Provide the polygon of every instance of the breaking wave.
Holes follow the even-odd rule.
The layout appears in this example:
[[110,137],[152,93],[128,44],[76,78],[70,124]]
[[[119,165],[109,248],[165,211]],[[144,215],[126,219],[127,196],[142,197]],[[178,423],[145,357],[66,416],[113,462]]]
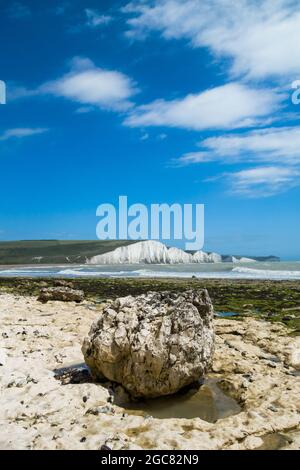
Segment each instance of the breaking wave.
[[264,279],[300,279],[300,271],[282,270],[270,270],[256,269],[244,267],[237,267],[233,268],[232,272],[238,275],[242,275],[246,277]]
[[62,276],[75,276],[102,277],[118,277],[130,274],[133,272],[123,271],[101,271],[73,269],[66,269],[64,270],[60,271],[56,274]]
[[270,263],[262,263],[258,269],[258,265],[254,268],[247,266],[235,266],[230,263],[220,263],[201,265],[192,265],[188,264],[176,265],[137,265],[129,267],[126,265],[117,266],[101,265],[45,266],[34,267],[32,266],[8,267],[0,268],[0,276],[5,277],[62,277],[75,278],[79,277],[106,278],[178,278],[222,279],[240,279],[283,280],[296,280],[300,279],[300,262],[283,262],[274,264]]

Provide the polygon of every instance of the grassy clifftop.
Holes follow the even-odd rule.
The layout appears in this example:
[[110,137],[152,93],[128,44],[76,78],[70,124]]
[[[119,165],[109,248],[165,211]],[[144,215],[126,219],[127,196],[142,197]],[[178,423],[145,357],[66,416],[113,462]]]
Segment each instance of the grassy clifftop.
[[27,241],[22,241],[0,242],[0,265],[17,264],[51,264],[84,263],[86,259],[104,253],[111,251],[120,246],[125,246],[134,242],[130,241],[109,241],[76,241],[72,240],[68,241],[50,240],[29,240]]

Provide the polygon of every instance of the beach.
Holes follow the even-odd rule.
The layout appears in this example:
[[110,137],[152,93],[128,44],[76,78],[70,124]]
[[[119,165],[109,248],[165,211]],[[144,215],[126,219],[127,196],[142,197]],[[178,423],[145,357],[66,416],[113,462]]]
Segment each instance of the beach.
[[[0,104],[1,200],[0,225],[0,450],[91,450],[100,464],[162,464],[203,463],[203,450],[300,450],[300,261],[299,238],[300,165],[299,78],[300,0],[172,0],[68,1],[1,0],[1,44]],[[144,450],[167,459],[139,459],[133,450]],[[114,451],[130,451],[124,460],[110,460]]]
[[[104,445],[114,449],[300,449],[300,362],[299,358],[300,342],[298,322],[300,284],[296,281],[243,281],[167,279],[72,279],[72,286],[84,290],[86,299],[82,303],[51,301],[45,304],[36,301],[40,288],[62,282],[55,279],[1,278],[0,283],[1,346],[1,374],[0,449],[99,449]],[[104,306],[116,297],[154,290],[183,290],[187,288],[201,288],[206,285],[215,307],[216,349],[212,368],[201,387],[172,397],[165,397],[162,402],[129,403],[123,388],[109,382],[95,384],[83,362],[81,347],[83,339],[88,333],[92,322],[99,317]]]

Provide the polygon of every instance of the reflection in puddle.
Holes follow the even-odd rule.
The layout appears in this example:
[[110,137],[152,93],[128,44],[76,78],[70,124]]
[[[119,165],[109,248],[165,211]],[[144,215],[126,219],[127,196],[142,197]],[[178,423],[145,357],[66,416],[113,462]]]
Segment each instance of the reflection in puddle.
[[167,396],[154,399],[145,400],[134,403],[130,403],[122,406],[128,410],[134,411],[138,414],[149,415],[159,419],[178,418],[194,418],[198,417],[209,422],[215,422],[219,419],[240,413],[241,409],[237,402],[232,398],[225,394],[217,385],[217,379],[208,378],[203,385],[198,388],[191,388],[187,391],[183,391],[171,396]]
[[258,447],[257,450],[278,450],[285,446],[289,443],[289,439],[285,436],[279,433],[271,433],[273,434],[269,434],[262,437],[261,438],[264,442],[262,446]]

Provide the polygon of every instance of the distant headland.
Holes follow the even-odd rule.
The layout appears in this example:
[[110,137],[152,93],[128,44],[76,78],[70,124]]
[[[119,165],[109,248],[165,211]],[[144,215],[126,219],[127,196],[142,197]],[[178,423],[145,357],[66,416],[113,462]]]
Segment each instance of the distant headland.
[[224,255],[212,252],[199,251],[195,252],[187,252],[176,247],[169,247],[161,242],[155,241],[109,240],[105,241],[83,240],[25,240],[21,241],[6,241],[0,242],[0,265],[51,264],[128,264],[179,264],[202,263],[215,263],[228,262],[230,263],[270,261],[280,261],[280,257],[272,256],[261,257],[253,256]]

